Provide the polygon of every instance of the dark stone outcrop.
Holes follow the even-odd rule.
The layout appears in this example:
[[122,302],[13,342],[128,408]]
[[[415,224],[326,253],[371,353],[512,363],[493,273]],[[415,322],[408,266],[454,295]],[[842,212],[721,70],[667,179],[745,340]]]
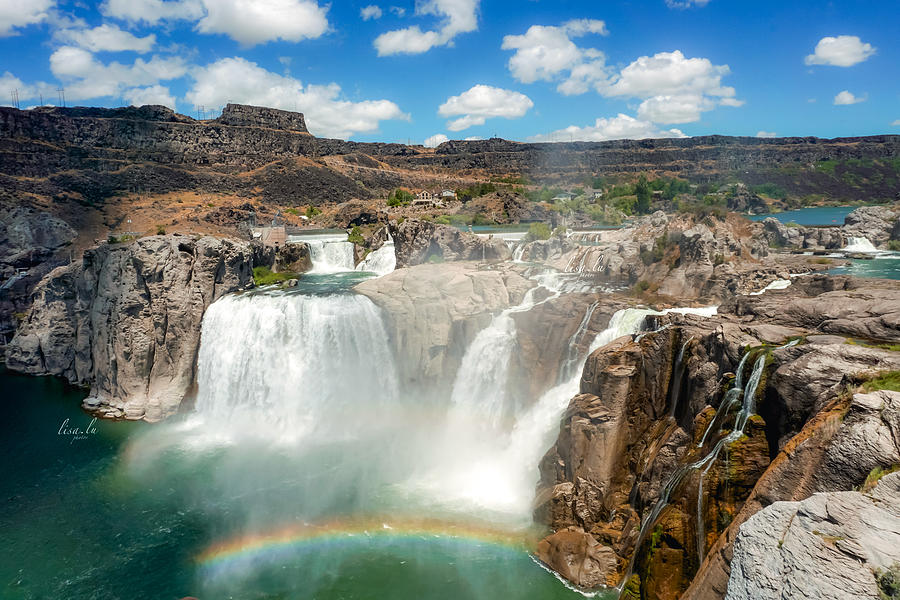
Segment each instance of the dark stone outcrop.
[[104,416],[157,421],[176,412],[192,386],[200,335],[200,324],[206,307],[221,296],[253,285],[252,269],[255,264],[272,264],[274,254],[240,241],[170,235],[146,237],[127,244],[103,245],[84,253],[83,261],[53,270],[35,290],[34,303],[7,349],[7,366],[22,373],[59,375],[76,384],[90,386],[90,395],[85,401],[85,407]]
[[221,115],[214,122],[224,125],[262,128],[296,132],[308,133],[303,114],[270,108],[244,105],[229,103],[224,108]]

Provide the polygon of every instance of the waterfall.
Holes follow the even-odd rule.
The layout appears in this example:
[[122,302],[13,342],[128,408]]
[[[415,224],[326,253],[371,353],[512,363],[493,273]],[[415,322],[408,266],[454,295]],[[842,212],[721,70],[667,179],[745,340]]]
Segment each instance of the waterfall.
[[570,380],[578,370],[579,362],[579,356],[578,347],[587,331],[593,314],[600,302],[594,301],[588,308],[581,322],[567,345],[567,352],[566,357],[559,371],[557,383],[561,383]]
[[311,258],[313,265],[312,273],[330,273],[350,271],[354,270],[354,244],[343,239],[312,239],[304,240],[309,245]]
[[847,237],[847,245],[841,250],[848,252],[873,253],[878,252],[878,250],[867,237]]
[[512,256],[513,262],[519,263],[522,262],[522,256],[523,258],[525,248],[528,242],[524,241],[519,241],[515,246]]
[[476,413],[480,414],[489,428],[496,429],[504,418],[509,416],[508,395],[507,385],[510,363],[517,344],[517,330],[512,314],[530,310],[537,304],[534,299],[535,291],[544,286],[536,286],[527,291],[520,304],[505,310],[493,317],[489,325],[478,333],[465,352],[455,379],[451,399],[451,405],[469,414]]
[[[365,412],[377,410],[399,394],[393,359],[378,308],[365,296],[350,294],[317,296],[293,294],[257,294],[227,295],[209,306],[203,319],[198,365],[198,394],[195,413],[207,423],[231,435],[247,434],[289,441],[313,434],[333,434],[338,423],[346,425],[347,419],[364,418]],[[360,394],[365,394],[365,403],[359,402]]]
[[396,258],[394,240],[389,236],[381,247],[368,254],[356,267],[356,271],[367,271],[382,276],[394,271],[396,267]]
[[[693,462],[678,468],[664,484],[659,497],[648,515],[642,522],[641,526],[628,569],[621,585],[623,590],[633,571],[635,561],[641,545],[645,541],[647,533],[668,503],[672,491],[693,471],[703,469],[700,474],[698,487],[697,520],[698,553],[701,564],[705,551],[704,528],[702,516],[703,504],[703,478],[715,462],[722,449],[742,437],[750,417],[755,411],[755,398],[766,364],[769,353],[764,350],[756,360],[750,376],[742,391],[743,400],[741,409],[736,417],[734,429],[716,443],[708,454]],[[747,351],[743,357],[738,368],[734,387],[727,392],[718,412],[727,413],[728,407],[732,405],[740,393],[735,391],[740,389],[744,367],[751,352]],[[794,340],[776,349],[790,347],[797,344],[800,340]],[[704,441],[712,426],[712,422],[703,435]],[[717,420],[718,413],[713,421]]]
[[670,390],[669,405],[670,407],[668,415],[670,418],[674,418],[680,396],[681,386],[685,371],[686,366],[684,361],[685,353],[689,345],[694,338],[690,336],[683,344],[677,356],[675,364],[673,368],[673,375]]

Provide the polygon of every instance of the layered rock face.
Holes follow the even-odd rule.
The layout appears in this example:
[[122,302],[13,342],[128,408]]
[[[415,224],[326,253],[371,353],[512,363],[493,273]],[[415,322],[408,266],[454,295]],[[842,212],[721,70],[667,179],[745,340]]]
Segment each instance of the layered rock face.
[[64,221],[53,216],[46,212],[22,206],[16,206],[5,210],[0,210],[0,353],[5,353],[6,344],[12,338],[19,321],[30,306],[32,291],[42,278],[54,268],[67,263],[70,259],[71,245],[77,233]]
[[391,234],[394,239],[398,267],[411,266],[430,261],[496,261],[510,259],[510,251],[501,239],[487,239],[461,231],[453,227],[415,219],[407,219],[398,224],[394,220],[389,225]]
[[[865,493],[850,491],[819,493],[799,502],[777,502],[752,515],[741,528],[734,545],[734,555],[726,600],[779,600],[783,598],[817,598],[825,600],[880,599],[891,597],[879,579],[892,570],[896,573],[900,559],[900,472],[883,476],[874,489]],[[866,398],[860,402],[892,405],[894,411],[900,402],[900,394],[882,391],[879,398]]]
[[[722,598],[727,591],[734,539],[743,523],[762,508],[780,500],[800,501],[815,493],[856,489],[875,468],[886,468],[900,461],[900,415],[895,406],[899,393],[845,395],[845,389],[880,372],[900,369],[900,353],[879,347],[877,342],[900,339],[894,322],[900,290],[894,282],[860,284],[855,279],[815,277],[800,278],[789,289],[745,298],[720,307],[720,315],[708,318],[674,315],[655,318],[656,331],[635,340],[629,335],[593,352],[585,365],[580,394],[571,400],[556,442],[542,461],[535,517],[555,531],[538,546],[538,557],[572,582],[587,587],[622,584],[627,598]],[[733,391],[734,375],[748,348],[753,349],[742,366],[740,390],[754,390],[740,435],[729,439],[745,399]],[[758,371],[758,386],[748,387],[752,371]],[[852,342],[864,330],[868,345]],[[797,346],[784,345],[790,336],[802,340]]]
[[255,264],[272,264],[274,257],[243,241],[170,235],[146,237],[128,244],[102,246],[85,252],[82,262],[55,269],[35,290],[33,306],[8,347],[7,363],[10,368],[24,373],[61,375],[73,383],[91,386],[90,396],[85,400],[85,407],[105,416],[155,421],[175,413],[188,394],[194,378],[195,360],[200,340],[200,326],[205,307],[223,295],[252,286],[252,269]]
[[229,126],[255,127],[304,133],[308,133],[303,114],[299,113],[264,107],[249,106],[229,103],[224,108],[221,115],[214,122]]

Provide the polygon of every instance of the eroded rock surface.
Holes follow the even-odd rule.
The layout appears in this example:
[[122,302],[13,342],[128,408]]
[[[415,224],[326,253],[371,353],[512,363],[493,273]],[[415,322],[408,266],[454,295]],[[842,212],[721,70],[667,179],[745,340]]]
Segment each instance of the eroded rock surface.
[[84,406],[102,415],[155,421],[175,413],[192,386],[202,317],[207,306],[222,295],[252,286],[253,264],[272,263],[273,254],[263,255],[248,243],[224,239],[170,235],[146,237],[127,244],[103,245],[85,252],[83,261],[55,269],[36,289],[34,304],[10,344],[6,362],[11,369],[26,373],[60,375],[74,383],[92,387]]
[[846,491],[819,493],[799,502],[777,502],[757,512],[742,525],[734,544],[734,555],[726,600],[780,600],[784,598],[815,598],[825,600],[882,599],[877,574],[895,567],[900,561],[900,472],[883,476],[871,492]]

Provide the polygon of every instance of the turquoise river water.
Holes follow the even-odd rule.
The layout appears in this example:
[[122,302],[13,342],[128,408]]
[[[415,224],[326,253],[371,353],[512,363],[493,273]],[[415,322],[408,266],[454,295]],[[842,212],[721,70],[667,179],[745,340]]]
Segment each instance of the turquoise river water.
[[342,278],[310,278],[294,293],[238,295],[212,305],[205,318],[199,362],[199,391],[194,410],[163,423],[93,421],[79,406],[85,391],[66,386],[58,379],[29,377],[0,370],[4,408],[0,449],[3,459],[0,520],[0,597],[11,600],[217,599],[561,599],[582,597],[534,561],[530,553],[539,534],[530,525],[530,499],[537,471],[531,465],[519,479],[524,483],[508,494],[498,481],[513,470],[504,463],[486,474],[471,470],[481,456],[497,456],[466,437],[465,415],[452,417],[446,403],[406,397],[391,372],[378,312],[364,297],[340,291],[365,275],[349,273]]

